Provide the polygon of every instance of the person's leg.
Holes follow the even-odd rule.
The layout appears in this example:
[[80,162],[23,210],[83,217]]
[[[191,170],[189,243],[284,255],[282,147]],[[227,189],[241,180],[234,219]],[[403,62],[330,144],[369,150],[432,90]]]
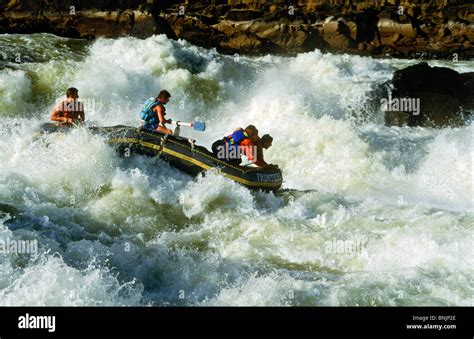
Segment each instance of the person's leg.
[[235,147],[230,148],[227,156],[228,156],[226,160],[229,164],[236,166],[238,166],[240,165],[242,161],[241,156],[240,149],[241,148],[233,146]]
[[212,151],[215,156],[219,158],[223,158],[220,160],[224,160],[225,158],[225,141],[222,139],[215,141],[212,145]]
[[239,166],[241,164],[242,160],[240,155],[236,152],[231,152],[231,150],[227,150],[225,140],[221,139],[216,141],[212,144],[212,151],[215,156],[220,160],[224,161],[230,164],[235,166]]
[[151,124],[149,123],[145,123],[142,127],[143,129],[147,129],[154,130],[156,129],[156,125]]
[[160,125],[156,128],[156,132],[157,131],[164,134],[169,134],[173,135],[173,131],[170,129],[164,127]]

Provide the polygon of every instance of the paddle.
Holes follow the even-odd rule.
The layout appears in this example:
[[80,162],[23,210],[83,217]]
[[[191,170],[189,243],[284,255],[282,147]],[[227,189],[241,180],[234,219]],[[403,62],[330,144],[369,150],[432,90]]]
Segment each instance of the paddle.
[[206,126],[205,122],[198,121],[194,121],[190,123],[180,122],[182,121],[176,121],[175,123],[178,127],[183,126],[191,127],[195,130],[197,131],[204,132],[206,127]]

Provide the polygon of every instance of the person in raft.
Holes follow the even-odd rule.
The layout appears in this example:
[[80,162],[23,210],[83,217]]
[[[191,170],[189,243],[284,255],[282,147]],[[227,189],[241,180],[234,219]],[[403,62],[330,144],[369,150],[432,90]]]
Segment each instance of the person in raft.
[[233,165],[240,165],[242,161],[241,156],[243,155],[247,156],[248,160],[257,165],[260,163],[257,158],[257,144],[259,140],[258,131],[255,126],[249,125],[244,129],[238,128],[231,134],[214,142],[212,148],[213,153],[216,157]]
[[50,120],[58,122],[62,125],[72,126],[73,124],[77,124],[81,123],[85,121],[85,116],[83,104],[77,100],[79,97],[78,93],[78,89],[71,87],[66,90],[66,98],[56,105],[53,109],[50,116]]
[[166,111],[165,106],[169,101],[171,96],[169,92],[165,90],[161,90],[156,98],[151,97],[145,101],[142,109],[140,113],[140,117],[145,123],[143,127],[147,129],[151,129],[165,134],[173,134],[172,130],[166,127],[166,123],[167,124],[173,123],[171,119],[165,119]]
[[267,164],[264,160],[263,154],[263,150],[266,149],[270,148],[272,145],[273,138],[268,134],[264,134],[257,142],[257,160],[254,164],[260,167],[268,167],[266,166],[278,167],[275,165]]

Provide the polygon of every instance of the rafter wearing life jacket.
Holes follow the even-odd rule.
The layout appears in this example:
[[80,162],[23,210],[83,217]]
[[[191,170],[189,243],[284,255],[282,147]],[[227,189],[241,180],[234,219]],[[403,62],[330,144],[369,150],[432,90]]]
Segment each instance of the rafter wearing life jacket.
[[248,139],[249,137],[248,133],[243,129],[241,128],[237,128],[233,133],[226,137],[224,137],[224,140],[230,149],[231,148],[239,145],[241,141],[245,140],[243,139]]
[[[238,128],[230,135],[223,138],[229,150],[236,147],[239,147],[241,152],[246,155],[249,161],[254,162],[256,161],[256,147],[250,138],[249,134],[242,128]],[[237,156],[240,152],[236,152]]]
[[166,110],[164,106],[160,101],[159,99],[151,97],[146,100],[140,113],[140,117],[145,123],[143,127],[149,129],[155,130],[158,126],[160,123],[159,119],[157,115],[154,110],[155,107],[159,105],[163,108],[163,115],[165,115]]

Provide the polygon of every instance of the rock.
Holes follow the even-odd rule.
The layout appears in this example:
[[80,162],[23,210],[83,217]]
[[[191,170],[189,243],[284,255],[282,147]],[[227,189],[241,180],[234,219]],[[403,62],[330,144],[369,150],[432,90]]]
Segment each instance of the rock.
[[462,100],[462,105],[464,110],[474,110],[474,72],[470,72],[468,73],[464,73],[460,74],[465,91]]
[[285,24],[281,24],[257,34],[258,36],[269,40],[277,46],[283,51],[300,52],[312,51],[317,47],[321,47],[325,48],[324,41],[321,39],[317,30],[307,29],[301,26],[289,25]]
[[222,21],[217,24],[216,24],[211,27],[213,28],[224,34],[229,37],[233,35],[242,31],[242,30],[236,27],[234,23],[227,21]]
[[239,32],[232,35],[228,40],[221,42],[220,48],[221,46],[225,52],[226,51],[233,53],[241,53],[253,55],[258,55],[278,52],[279,50],[277,46],[269,40],[264,38],[261,38],[254,34],[249,32]]
[[225,15],[231,8],[231,6],[226,4],[222,4],[224,5],[217,5],[216,7],[216,11],[215,13],[216,17],[220,17]]
[[[233,1],[219,0],[198,0],[194,1],[166,0],[135,0],[119,1],[91,0],[86,2],[73,0],[5,0],[0,3],[0,33],[23,33],[46,32],[68,37],[83,38],[133,36],[145,38],[155,34],[165,34],[171,39],[181,38],[199,46],[219,49],[224,53],[235,53],[235,48],[242,48],[241,53],[266,53],[271,49],[272,53],[291,54],[308,51],[315,48],[337,52],[384,56],[388,54],[397,57],[420,58],[452,58],[455,54],[460,59],[474,58],[474,5],[466,1],[445,1],[436,5],[426,1],[416,2],[403,1],[403,13],[399,13],[398,2],[392,0],[383,2],[361,1],[337,1],[303,0],[296,2],[262,2],[258,0]],[[74,15],[69,14],[74,5]]]
[[356,31],[356,35],[355,40],[358,42],[369,43],[375,40],[381,43],[380,33],[378,27],[379,16],[379,11],[372,8],[370,8],[360,13],[356,13],[355,17]]
[[357,47],[356,41],[351,37],[351,30],[348,24],[347,24],[342,20],[335,21],[330,21],[323,24],[322,31],[322,37],[333,50],[356,49]]
[[240,29],[244,29],[251,32],[258,34],[268,30],[274,28],[280,24],[274,23],[276,22],[269,21],[262,19],[256,19],[258,20],[253,20],[250,24],[243,26],[245,25],[237,25]]
[[263,45],[262,40],[257,37],[251,33],[244,32],[242,33],[236,33],[231,36],[229,40],[221,42],[221,46],[225,48],[237,51],[241,51],[245,53],[257,53],[261,51]]
[[165,15],[164,17],[172,29],[177,38],[184,39],[198,46],[209,48],[217,47],[223,39],[224,41],[226,37],[217,30],[209,26],[208,26],[198,19],[186,16],[174,15]]
[[[461,74],[451,69],[443,67],[430,67],[427,62],[423,62],[395,72],[391,82],[394,88],[391,94],[389,109],[385,113],[385,123],[390,126],[399,125],[434,127],[461,126],[468,121],[468,111],[474,110],[474,73]],[[402,106],[412,103],[411,109],[407,109],[408,105]],[[418,105],[418,109],[413,109]]]
[[14,206],[2,203],[0,203],[0,218],[5,220],[3,221],[5,222],[14,219],[18,218],[20,215],[20,213]]
[[245,21],[254,20],[263,16],[263,13],[253,10],[246,10],[232,9],[225,14],[225,20],[238,21]]
[[[433,92],[418,91],[413,95],[415,96],[397,97],[398,98],[413,100],[419,100],[420,106],[420,110],[419,114],[412,112],[405,112],[401,110],[395,111],[387,111],[385,115],[385,123],[390,126],[401,126],[405,125],[410,126],[433,127],[439,128],[452,126],[451,127],[463,126],[466,118],[460,109],[461,103],[458,98],[445,94],[439,94],[433,95]],[[398,122],[391,121],[391,119],[396,119]]]
[[[229,41],[224,41],[221,46],[231,47],[233,51],[240,46],[244,47],[245,51],[251,51],[250,54],[259,54],[271,52],[274,53],[294,53],[312,51],[316,48],[326,49],[327,45],[320,35],[317,29],[310,26],[302,25],[296,25],[285,23],[276,24],[268,22],[262,19],[258,19],[251,22],[239,23],[231,21],[223,21],[212,27],[229,37]],[[252,44],[253,48],[249,48]]]
[[131,9],[126,6],[120,6],[112,2],[92,1],[83,7],[78,5],[73,1],[56,1],[46,2],[17,0],[6,2],[0,10],[6,10],[0,21],[0,33],[19,33],[46,32],[64,36],[79,38],[102,37],[117,37],[131,35],[142,38],[148,37],[154,34],[165,34],[171,38],[176,38],[166,21],[147,10],[139,10],[138,8],[147,4],[144,0],[137,0]]

